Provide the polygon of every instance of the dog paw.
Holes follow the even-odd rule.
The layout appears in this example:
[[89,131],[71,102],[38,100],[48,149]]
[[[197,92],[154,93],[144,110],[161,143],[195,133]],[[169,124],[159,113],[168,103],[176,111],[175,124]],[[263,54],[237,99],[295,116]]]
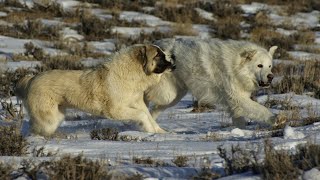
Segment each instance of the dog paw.
[[157,128],[156,131],[156,133],[169,133],[167,131],[161,128]]

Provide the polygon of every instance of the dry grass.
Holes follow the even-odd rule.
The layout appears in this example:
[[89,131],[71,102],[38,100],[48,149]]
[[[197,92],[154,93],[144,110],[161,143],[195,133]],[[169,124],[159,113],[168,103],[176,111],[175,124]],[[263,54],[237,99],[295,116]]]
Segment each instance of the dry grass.
[[178,167],[184,167],[188,166],[188,164],[189,158],[187,156],[179,155],[181,156],[176,156],[175,159],[172,160],[173,163]]
[[243,149],[238,145],[236,146],[232,145],[231,147],[231,151],[229,152],[224,148],[221,146],[218,147],[219,155],[225,161],[224,166],[226,175],[230,175],[236,173],[240,173],[245,172],[251,170],[256,171],[257,166],[258,162],[257,152],[253,150],[249,151]]
[[119,137],[118,136],[119,133],[117,129],[109,128],[102,128],[104,129],[92,130],[90,133],[90,135],[91,139],[96,140],[109,140],[113,141],[118,140]]
[[14,126],[0,126],[0,156],[19,156],[26,155],[27,153],[28,143],[26,139],[20,134],[20,130],[18,127]]
[[151,157],[133,157],[132,159],[133,163],[137,164],[144,165],[152,167],[162,167],[167,165],[167,164],[160,160],[151,159],[153,158]]
[[263,179],[269,180],[295,179],[299,178],[303,171],[309,170],[315,167],[320,167],[320,145],[309,143],[302,145],[298,146],[296,153],[291,153],[287,151],[283,150],[275,150],[270,140],[266,139],[264,143],[264,155],[263,161],[258,160],[259,149],[258,151],[249,150],[249,151],[244,149],[237,146],[232,146],[231,151],[227,151],[227,150],[221,147],[218,148],[219,156],[225,160],[225,170],[227,175],[244,172],[251,171],[261,175]]
[[33,72],[29,70],[24,68],[20,68],[13,72],[11,71],[0,72],[0,98],[7,97],[14,95],[14,89],[15,85],[18,81],[21,78],[28,74],[32,73]]
[[177,35],[192,36],[196,36],[197,34],[197,33],[193,28],[192,24],[190,23],[178,23],[174,25],[170,28],[174,29],[172,31],[173,34]]
[[320,72],[320,63],[317,61],[306,61],[301,64],[297,66],[298,65],[291,65],[283,67],[279,69],[276,68],[277,74],[279,76],[283,75],[283,78],[280,83],[277,83],[273,88],[274,93],[281,93],[294,92],[297,94],[301,94],[305,92],[314,92],[314,97],[319,98],[320,98],[319,93],[320,89],[317,85],[317,81],[320,77],[319,70]]
[[215,30],[214,34],[215,36],[215,37],[223,39],[232,39],[237,40],[241,38],[241,32],[242,28],[241,28],[240,24],[242,20],[241,16],[235,15],[232,15],[228,16],[219,18],[217,22],[213,25],[213,27]]

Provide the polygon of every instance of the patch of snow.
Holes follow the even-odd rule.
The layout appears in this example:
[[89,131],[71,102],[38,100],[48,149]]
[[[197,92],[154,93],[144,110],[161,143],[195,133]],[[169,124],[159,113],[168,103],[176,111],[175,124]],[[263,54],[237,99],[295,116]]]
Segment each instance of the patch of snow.
[[43,49],[45,53],[52,55],[58,55],[62,53],[60,50],[55,49],[47,47],[50,42],[46,41],[37,40],[31,39],[21,39],[4,36],[1,36],[0,34],[0,53],[4,54],[3,53],[8,55],[8,57],[12,55],[12,54],[23,53],[25,52],[24,45],[25,44],[31,42],[36,46],[41,48]]
[[211,38],[211,35],[210,35],[213,30],[211,29],[209,25],[195,24],[192,26],[194,30],[196,30],[198,34],[197,36],[202,39],[207,39]]
[[58,19],[56,20],[47,19],[41,19],[41,23],[45,25],[51,26],[55,26],[62,25],[65,24]]
[[111,31],[111,32],[116,34],[117,33],[118,33],[126,37],[138,37],[141,33],[145,33],[150,34],[154,31],[155,31],[155,28],[149,27],[113,27]]
[[0,11],[0,17],[6,17],[8,14],[5,12]]
[[13,62],[9,61],[6,66],[7,70],[15,71],[16,69],[21,68],[33,68],[37,66],[40,66],[41,64],[41,62],[39,61],[21,61],[15,62],[17,61]]
[[142,10],[146,12],[150,12],[154,10],[155,8],[156,7],[145,6],[147,7],[142,7]]
[[295,148],[299,145],[308,143],[306,142],[308,141],[303,141],[299,140],[301,141],[289,141],[281,142],[274,146],[274,149],[277,150],[284,150],[293,151],[297,149]]
[[116,49],[115,42],[113,40],[107,39],[108,40],[98,41],[91,41],[89,42],[94,48],[96,52],[98,52],[106,54],[112,54]]
[[207,20],[214,21],[218,21],[213,17],[213,13],[209,12],[206,11],[200,8],[195,8],[196,11],[199,15],[200,16],[205,19]]
[[311,170],[307,171],[306,171],[303,173],[302,178],[304,180],[319,180],[320,176],[320,171],[316,168],[312,168]]
[[243,137],[245,135],[243,130],[239,129],[240,128],[236,128],[232,130],[231,129],[231,134],[236,136],[239,137]]
[[94,8],[95,9],[91,9],[92,14],[96,16],[102,20],[108,20],[113,18],[114,17],[110,14],[109,14],[110,12],[106,10],[102,9],[98,9]]
[[28,8],[33,8],[34,4],[34,1],[33,3],[34,0],[18,0],[20,3],[21,4],[27,7]]
[[315,60],[320,59],[320,54],[308,53],[309,52],[299,51],[288,51],[289,54],[295,58],[302,61],[313,60]]
[[277,15],[279,14],[271,13],[269,16],[272,22],[276,25],[281,25],[285,23],[292,23],[292,25],[298,29],[301,28],[312,28],[320,26],[319,21],[320,12],[318,11],[313,11],[309,13],[298,13],[289,17],[283,16]]
[[277,32],[284,35],[289,36],[299,31],[295,30],[286,30],[282,28],[277,28],[276,31]]
[[301,132],[295,131],[293,128],[287,125],[284,129],[284,139],[302,139],[306,136]]
[[239,7],[245,12],[243,13],[250,14],[255,14],[259,11],[262,10],[269,9],[269,6],[265,4],[253,2],[250,4],[240,4]]
[[79,1],[71,0],[57,0],[57,1],[61,6],[64,10],[69,10],[80,5],[80,2]]
[[70,41],[82,41],[84,38],[84,36],[80,35],[77,31],[72,29],[69,27],[65,27],[64,29],[60,31],[60,36],[63,40]]
[[299,95],[292,93],[288,93],[284,94],[274,94],[267,96],[269,95],[264,95],[257,97],[257,101],[260,103],[265,103],[268,98],[271,100],[287,101],[290,102],[291,105],[299,107],[308,107],[311,105],[315,107],[316,108],[320,108],[320,100],[306,95]]
[[149,26],[153,27],[158,26],[169,25],[172,23],[170,22],[161,20],[161,19],[155,16],[142,13],[133,11],[122,11],[119,15],[119,19],[121,20],[125,20],[129,22],[136,21],[140,22],[144,22]]

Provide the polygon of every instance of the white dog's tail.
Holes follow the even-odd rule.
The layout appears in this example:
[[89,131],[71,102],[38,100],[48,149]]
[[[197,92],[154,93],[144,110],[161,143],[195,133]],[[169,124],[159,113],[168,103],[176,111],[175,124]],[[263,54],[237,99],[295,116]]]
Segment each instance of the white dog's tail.
[[26,89],[28,88],[30,81],[34,76],[32,75],[28,75],[24,77],[18,81],[16,85],[15,92],[16,96],[21,99],[25,99],[26,93],[27,92]]

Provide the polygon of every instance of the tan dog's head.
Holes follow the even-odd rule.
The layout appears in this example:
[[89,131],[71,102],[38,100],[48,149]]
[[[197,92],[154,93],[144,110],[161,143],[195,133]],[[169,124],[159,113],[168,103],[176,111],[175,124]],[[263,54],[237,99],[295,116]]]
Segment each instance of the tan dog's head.
[[169,70],[171,71],[175,69],[175,65],[174,62],[171,62],[166,59],[166,55],[165,54],[158,46],[152,45],[135,45],[138,49],[138,55],[137,53],[138,58],[141,62],[143,67],[143,69],[146,75],[151,75],[152,73],[159,74],[163,73],[164,71]]

